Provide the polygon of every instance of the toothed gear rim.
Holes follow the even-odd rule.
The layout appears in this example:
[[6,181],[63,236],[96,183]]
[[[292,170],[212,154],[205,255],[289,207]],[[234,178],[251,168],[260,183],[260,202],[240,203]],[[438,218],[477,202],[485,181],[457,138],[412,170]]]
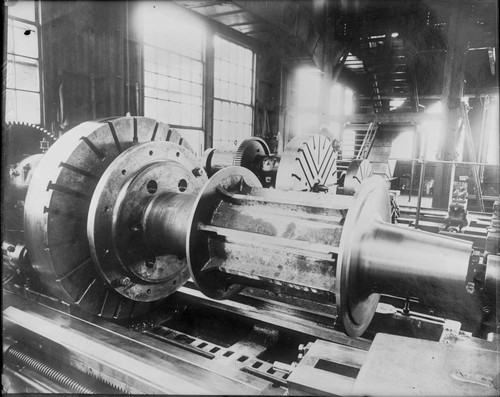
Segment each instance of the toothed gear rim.
[[7,164],[14,164],[18,162],[27,155],[42,153],[40,146],[40,142],[45,138],[50,147],[57,139],[51,132],[38,125],[24,122],[9,122],[5,124],[3,136],[5,140],[3,145],[6,151],[6,158]]
[[255,159],[257,155],[266,156],[270,156],[270,150],[266,142],[262,139],[257,137],[253,137],[242,141],[237,150],[234,158],[233,165],[248,168]]

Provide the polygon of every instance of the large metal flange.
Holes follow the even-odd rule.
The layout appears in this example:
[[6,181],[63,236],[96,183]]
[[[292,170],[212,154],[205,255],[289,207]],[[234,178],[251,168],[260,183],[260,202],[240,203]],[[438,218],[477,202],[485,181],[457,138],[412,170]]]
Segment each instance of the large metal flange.
[[346,172],[344,180],[344,184],[342,193],[345,195],[354,195],[359,188],[362,182],[373,174],[371,164],[369,160],[365,159],[358,159],[351,161]]
[[337,168],[336,163],[337,157],[337,153],[332,141],[328,137],[318,134],[312,135],[303,135],[293,138],[288,144],[281,158],[280,163],[276,177],[276,189],[284,190],[307,191],[330,191],[335,193],[337,180]]
[[380,294],[373,292],[370,286],[363,285],[363,270],[359,264],[359,250],[363,240],[373,231],[373,227],[378,221],[390,222],[390,207],[388,190],[384,179],[379,176],[372,176],[362,181],[356,193],[353,206],[349,210],[344,225],[339,248],[340,252],[337,263],[336,276],[337,282],[336,301],[337,309],[343,325],[348,335],[355,337],[359,336],[364,332],[371,322],[379,301]]
[[174,143],[157,141],[144,143],[130,148],[117,157],[103,174],[95,190],[90,204],[87,231],[92,259],[103,279],[120,294],[129,299],[144,302],[159,300],[171,294],[185,283],[189,277],[183,250],[170,249],[168,241],[160,241],[162,236],[161,227],[154,230],[148,230],[148,216],[155,205],[168,206],[168,197],[180,194],[185,196],[184,200],[189,201],[191,196],[196,194],[207,180],[206,176],[197,172],[199,165],[198,159],[189,150]]
[[212,251],[217,249],[216,244],[211,244],[211,236],[206,232],[200,230],[199,226],[209,224],[212,217],[218,206],[224,198],[233,193],[240,193],[242,188],[255,187],[263,187],[255,174],[249,170],[242,167],[230,166],[219,171],[209,180],[198,194],[189,221],[190,228],[187,234],[187,261],[191,277],[201,292],[213,299],[227,299],[237,294],[244,288],[240,285],[232,283],[228,280],[228,276],[214,268],[203,270],[212,258],[217,261],[219,254]]
[[26,241],[32,263],[45,287],[55,296],[64,301],[78,306],[88,312],[106,317],[127,318],[137,316],[148,310],[150,305],[146,303],[137,303],[120,295],[101,278],[92,260],[87,235],[87,216],[92,195],[101,177],[111,163],[123,152],[134,145],[151,141],[169,141],[184,147],[189,150],[189,146],[178,133],[166,124],[142,117],[122,117],[84,123],[67,132],[52,145],[38,165],[27,193],[24,218]]

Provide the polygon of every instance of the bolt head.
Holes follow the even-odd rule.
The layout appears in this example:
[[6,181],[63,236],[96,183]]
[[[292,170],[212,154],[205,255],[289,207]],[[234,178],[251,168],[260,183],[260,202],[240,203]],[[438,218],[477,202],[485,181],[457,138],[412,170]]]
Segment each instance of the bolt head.
[[119,281],[120,281],[120,284],[124,286],[129,285],[131,281],[129,277],[121,277]]
[[193,169],[192,172],[194,176],[199,177],[204,175],[204,171],[203,168],[199,167],[197,167]]

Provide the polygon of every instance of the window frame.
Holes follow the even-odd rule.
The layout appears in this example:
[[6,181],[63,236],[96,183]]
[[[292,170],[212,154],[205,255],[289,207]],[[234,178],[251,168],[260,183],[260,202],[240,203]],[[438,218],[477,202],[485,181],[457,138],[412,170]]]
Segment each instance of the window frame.
[[[6,59],[9,55],[16,56],[21,56],[38,62],[38,91],[32,91],[24,89],[14,88],[7,88],[7,71],[5,71],[4,79],[5,89],[5,94],[7,94],[7,90],[20,91],[34,93],[38,93],[39,99],[39,125],[45,126],[45,114],[44,91],[44,87],[43,60],[43,42],[42,38],[41,15],[40,9],[41,3],[37,0],[33,0],[34,6],[34,12],[35,20],[31,21],[20,17],[10,15],[8,9],[11,7],[7,7],[7,41],[9,32],[8,26],[9,20],[16,21],[34,26],[37,32],[37,37],[38,57],[36,58],[23,55],[19,55],[14,52],[8,52],[8,45],[6,45]],[[17,120],[17,97],[16,95],[16,120],[21,122],[24,120]],[[6,118],[6,110],[4,107],[4,121]]]
[[[190,56],[184,55],[171,49],[163,47],[159,47],[154,44],[146,42],[144,32],[144,28],[141,29],[140,50],[140,57],[142,88],[142,102],[140,108],[140,113],[145,116],[145,106],[146,98],[152,98],[158,101],[162,100],[160,99],[146,96],[145,75],[146,73],[145,46],[153,47],[157,51],[159,50],[168,52],[170,54],[175,54],[181,57],[186,57],[197,62],[201,62],[202,66],[201,87],[202,87],[201,98],[201,115],[200,126],[177,124],[167,122],[169,126],[182,132],[182,130],[195,130],[205,133],[206,91],[205,81],[206,81],[207,62],[206,37],[210,32],[204,25],[204,33],[201,44],[201,56],[199,60]],[[154,88],[158,90],[159,86]],[[155,72],[158,77],[159,73]]]
[[[215,101],[221,101],[229,103],[233,103],[251,107],[251,137],[255,136],[256,114],[257,80],[257,52],[255,48],[219,31],[213,31],[211,36],[209,39],[212,44],[211,59],[210,58],[212,75],[209,77],[212,87],[212,94],[210,100],[212,104],[211,132],[212,130],[210,146],[214,147]],[[243,48],[252,52],[252,73],[250,104],[248,104],[241,102],[233,101],[223,98],[215,97],[215,62],[216,58],[215,53],[215,41],[216,37]]]

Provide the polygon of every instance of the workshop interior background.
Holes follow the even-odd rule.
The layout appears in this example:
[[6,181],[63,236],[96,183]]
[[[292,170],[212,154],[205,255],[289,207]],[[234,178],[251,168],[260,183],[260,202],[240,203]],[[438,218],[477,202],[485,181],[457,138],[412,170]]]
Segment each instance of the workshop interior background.
[[4,355],[3,392],[298,394],[497,395],[500,389],[498,300],[500,220],[498,0],[259,0],[86,1],[4,0],[2,135],[2,219]]

